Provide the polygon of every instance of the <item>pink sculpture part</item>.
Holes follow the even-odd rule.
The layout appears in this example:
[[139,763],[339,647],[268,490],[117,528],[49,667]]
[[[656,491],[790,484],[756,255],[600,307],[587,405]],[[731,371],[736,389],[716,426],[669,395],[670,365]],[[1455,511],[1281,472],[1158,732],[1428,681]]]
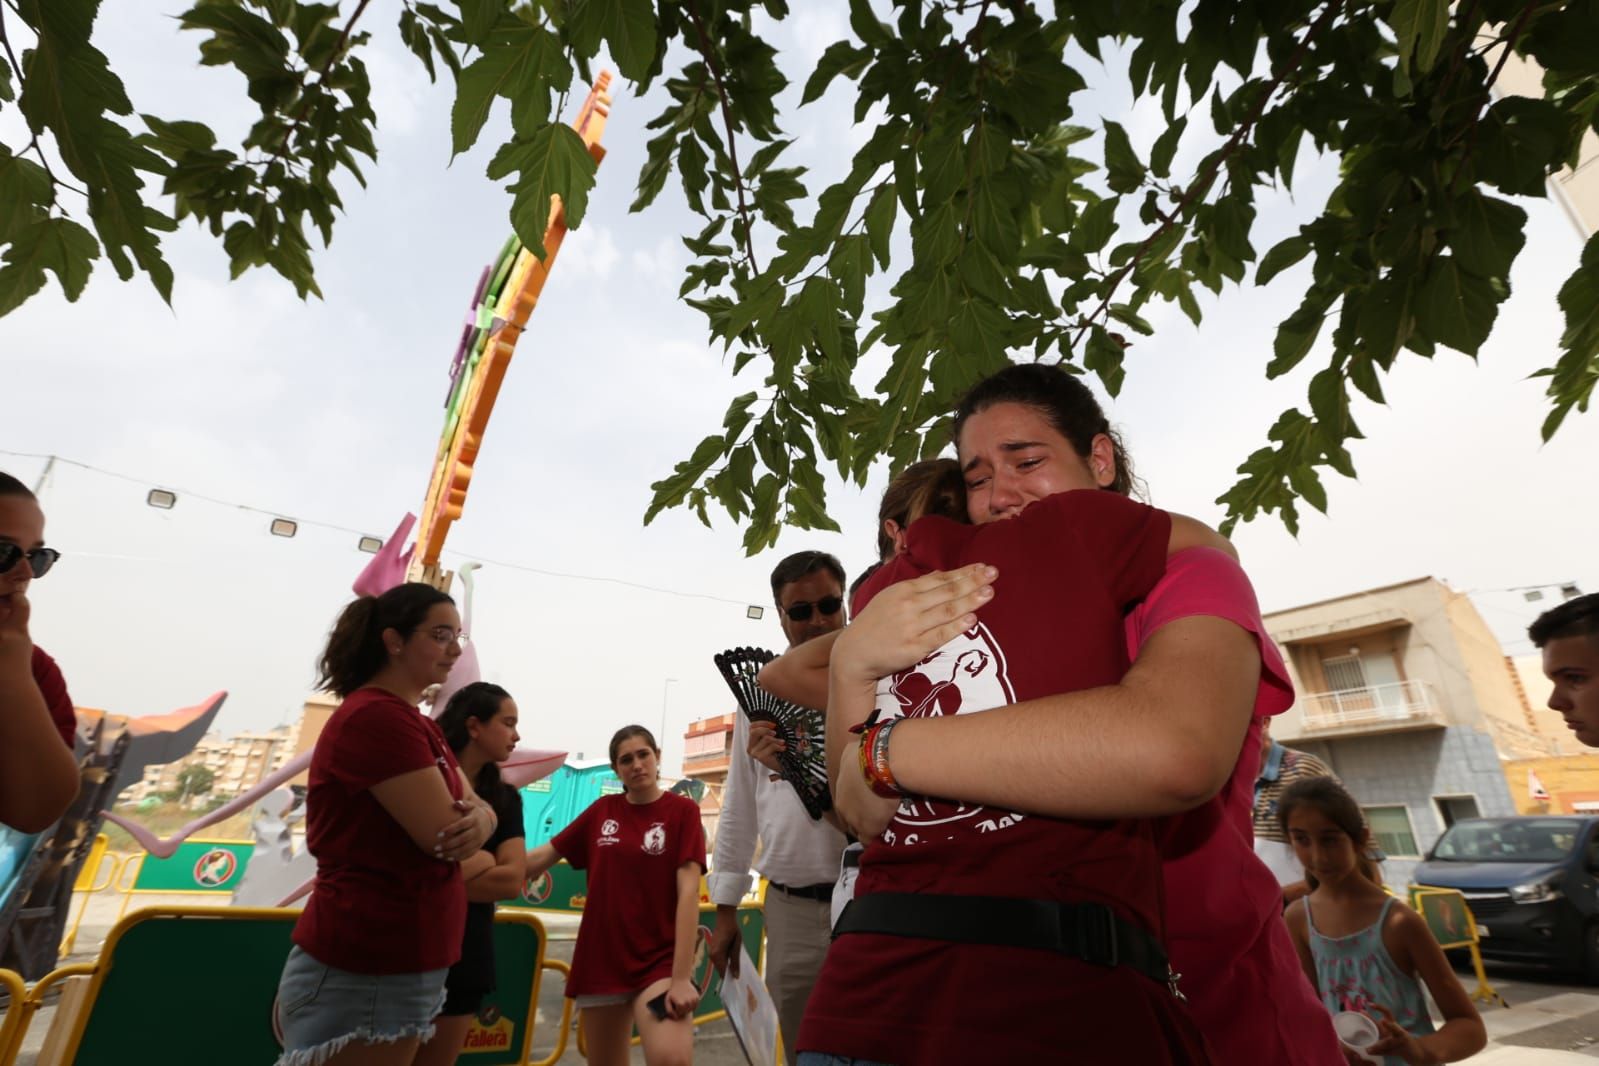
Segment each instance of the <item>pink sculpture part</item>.
[[176,853],[180,844],[191,835],[248,808],[256,801],[309,767],[312,751],[306,751],[297,756],[249,790],[220,807],[183,826],[174,836],[158,838],[148,829],[111,811],[104,812],[105,819],[123,828],[150,854],[158,858],[167,858]]
[[358,596],[377,596],[403,582],[414,551],[414,545],[401,552],[401,547],[415,524],[416,517],[408,512],[382,547],[362,571],[351,587]]
[[[105,819],[125,829],[148,853],[158,858],[169,858],[190,835],[237,814],[308,768],[313,753],[306,750],[244,793],[220,807],[188,823],[170,837],[158,837],[142,825],[109,811],[105,812]],[[518,789],[548,776],[564,763],[567,752],[517,748],[511,757],[499,764],[505,781]]]

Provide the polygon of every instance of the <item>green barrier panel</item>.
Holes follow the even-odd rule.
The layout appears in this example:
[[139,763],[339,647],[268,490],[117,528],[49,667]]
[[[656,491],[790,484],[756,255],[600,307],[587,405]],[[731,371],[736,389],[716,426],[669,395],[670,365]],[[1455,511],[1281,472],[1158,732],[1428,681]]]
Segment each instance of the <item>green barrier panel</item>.
[[563,860],[538,877],[525,880],[521,895],[518,899],[501,902],[500,907],[572,913],[581,913],[586,899],[586,873],[573,868]]
[[1445,949],[1464,948],[1477,943],[1476,923],[1462,895],[1457,891],[1429,889],[1418,886],[1412,892],[1412,905],[1421,914],[1440,947]]
[[[195,908],[137,912],[114,930],[104,949],[72,1062],[83,1065],[110,1063],[160,1063],[164,1066],[214,1066],[217,1062],[271,1064],[281,1051],[273,1030],[273,1005],[297,910]],[[495,940],[498,989],[486,1002],[473,1032],[478,1046],[463,1049],[467,1062],[484,1066],[524,1062],[529,1050],[544,939],[543,928],[532,915],[507,914],[495,922]]]
[[254,848],[254,841],[226,840],[190,840],[182,843],[175,854],[165,859],[144,855],[131,891],[138,893],[230,893],[238,886]]
[[460,1062],[478,1066],[525,1063],[531,1050],[531,1040],[545,948],[545,931],[533,915],[511,913],[497,917],[495,931],[496,990],[485,998],[460,1054]]

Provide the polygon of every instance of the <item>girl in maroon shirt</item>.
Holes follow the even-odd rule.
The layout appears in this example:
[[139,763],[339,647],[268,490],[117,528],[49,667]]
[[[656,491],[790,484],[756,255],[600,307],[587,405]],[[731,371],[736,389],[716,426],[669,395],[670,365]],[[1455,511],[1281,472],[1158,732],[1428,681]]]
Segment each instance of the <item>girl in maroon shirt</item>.
[[0,471],[0,822],[24,833],[40,832],[55,823],[78,795],[79,773],[73,754],[75,713],[55,661],[32,643],[29,629],[30,611],[27,590],[32,580],[45,574],[60,554],[44,545],[44,514],[33,492],[15,478]]
[[[1066,627],[1080,601],[1113,577],[1116,601],[1154,582],[1141,566],[1131,586],[1103,562],[1148,539],[1116,534],[1115,494],[1071,490],[1126,489],[1130,474],[1099,407],[1085,388],[1057,368],[1012,367],[974,389],[957,418],[957,443],[971,521],[1017,528],[975,538],[969,558],[958,548],[974,535],[934,521],[920,538],[931,570],[977,561],[999,563],[994,596],[953,619],[931,587],[894,600],[902,615],[936,607],[922,625],[932,636],[910,655],[902,627],[868,609],[834,648],[828,737],[838,809],[867,836],[887,831],[862,864],[859,899],[875,893],[941,893],[940,915],[973,895],[1062,905],[1075,918],[1108,905],[1111,929],[1081,927],[1078,946],[1063,935],[1060,959],[975,924],[951,936],[852,932],[847,911],[802,1028],[800,1061],[958,1062],[985,1052],[1016,1061],[1203,1062],[1207,1054],[1159,971],[1159,862],[1152,818],[1200,803],[1224,781],[1238,754],[1259,670],[1259,655],[1243,633],[1212,633],[1212,619],[1177,621],[1156,636],[1167,666],[1175,653],[1183,670],[1116,681],[1126,667],[1125,651],[1104,644],[1120,637],[1120,614],[1099,610],[1093,627]],[[877,680],[903,672],[886,693],[915,703],[927,651],[993,624],[998,647],[973,647],[995,693],[973,692],[983,713],[937,713],[901,718],[871,760],[907,796],[884,799],[867,788],[848,729],[884,697]],[[1063,659],[1110,674],[1085,686],[1051,674]],[[1100,941],[1127,928],[1133,953],[1104,951]],[[1040,852],[1007,847],[1046,832],[1061,839]],[[929,580],[980,585],[995,579],[967,570]],[[953,831],[976,821],[971,841],[955,847]],[[1009,553],[993,560],[981,553],[988,543]]]
[[659,788],[659,748],[647,728],[633,724],[617,732],[610,743],[610,762],[625,786],[624,794],[601,796],[554,839],[528,853],[527,875],[536,878],[564,857],[575,868],[588,870],[588,892],[566,992],[579,1007],[590,1066],[626,1066],[630,1031],[637,1026],[647,1065],[686,1064],[692,1060],[693,1014],[701,995],[691,980],[699,931],[699,882],[705,866],[705,839],[698,806],[689,798]]
[[347,605],[336,624],[321,661],[319,684],[343,699],[318,738],[309,772],[306,844],[319,863],[312,894],[295,927],[293,947],[280,980],[276,1013],[285,1051],[277,1066],[410,1066],[442,1003],[447,969],[460,955],[467,904],[458,863],[476,854],[495,827],[495,812],[475,795],[437,725],[416,708],[426,688],[443,682],[460,653],[460,618],[450,597],[427,584],[409,583]]

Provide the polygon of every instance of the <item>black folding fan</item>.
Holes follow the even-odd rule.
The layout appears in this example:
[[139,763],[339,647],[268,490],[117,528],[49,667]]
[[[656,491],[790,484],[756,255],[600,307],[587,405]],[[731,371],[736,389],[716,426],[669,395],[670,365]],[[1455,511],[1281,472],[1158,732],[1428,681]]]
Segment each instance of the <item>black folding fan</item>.
[[819,819],[833,806],[827,779],[824,742],[825,714],[821,711],[799,706],[762,689],[756,681],[760,668],[777,657],[772,651],[746,647],[732,649],[714,656],[715,662],[733,693],[741,710],[751,722],[771,722],[787,749],[777,755],[781,768],[781,778],[793,786],[811,818]]

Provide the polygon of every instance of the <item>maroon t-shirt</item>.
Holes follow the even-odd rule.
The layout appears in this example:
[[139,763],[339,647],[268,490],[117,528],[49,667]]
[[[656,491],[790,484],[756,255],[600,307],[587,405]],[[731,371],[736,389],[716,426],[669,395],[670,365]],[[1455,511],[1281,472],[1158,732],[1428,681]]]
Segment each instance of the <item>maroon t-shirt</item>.
[[437,725],[415,707],[379,688],[363,688],[347,697],[330,718],[317,741],[309,772],[307,803],[307,845],[319,864],[312,894],[297,923],[292,939],[305,951],[326,965],[364,974],[418,973],[450,966],[460,957],[467,901],[458,865],[426,855],[369,791],[374,785],[416,770],[437,766],[454,798],[463,795],[456,760]]
[[553,848],[575,868],[588,871],[587,893],[566,991],[568,997],[636,993],[655,981],[671,976],[676,933],[677,871],[684,863],[695,862],[703,872],[706,865],[705,837],[698,806],[685,796],[665,792],[649,804],[632,804],[624,794],[601,796],[551,841]]
[[77,725],[76,713],[62,674],[54,659],[35,644],[32,650],[31,667],[32,676],[44,699],[56,728],[64,743],[70,748],[75,747],[75,736]]
[[[807,1007],[799,1048],[888,1063],[1054,1062],[1163,1064],[1206,1061],[1201,1039],[1166,987],[1128,967],[1102,967],[1049,951],[850,933],[835,939]],[[1162,576],[1169,537],[1169,516],[1108,491],[1062,493],[1032,504],[1017,517],[976,527],[928,517],[911,525],[907,552],[880,570],[886,583],[982,561],[998,567],[994,598],[977,611],[977,624],[915,666],[879,683],[877,707],[886,717],[973,713],[1039,697],[1117,683],[1127,670],[1123,615]],[[857,898],[880,892],[981,895],[1106,904],[1129,922],[1160,935],[1160,861],[1150,820],[1082,821],[1039,816],[933,798],[909,797],[882,836],[867,845],[856,888]]]

